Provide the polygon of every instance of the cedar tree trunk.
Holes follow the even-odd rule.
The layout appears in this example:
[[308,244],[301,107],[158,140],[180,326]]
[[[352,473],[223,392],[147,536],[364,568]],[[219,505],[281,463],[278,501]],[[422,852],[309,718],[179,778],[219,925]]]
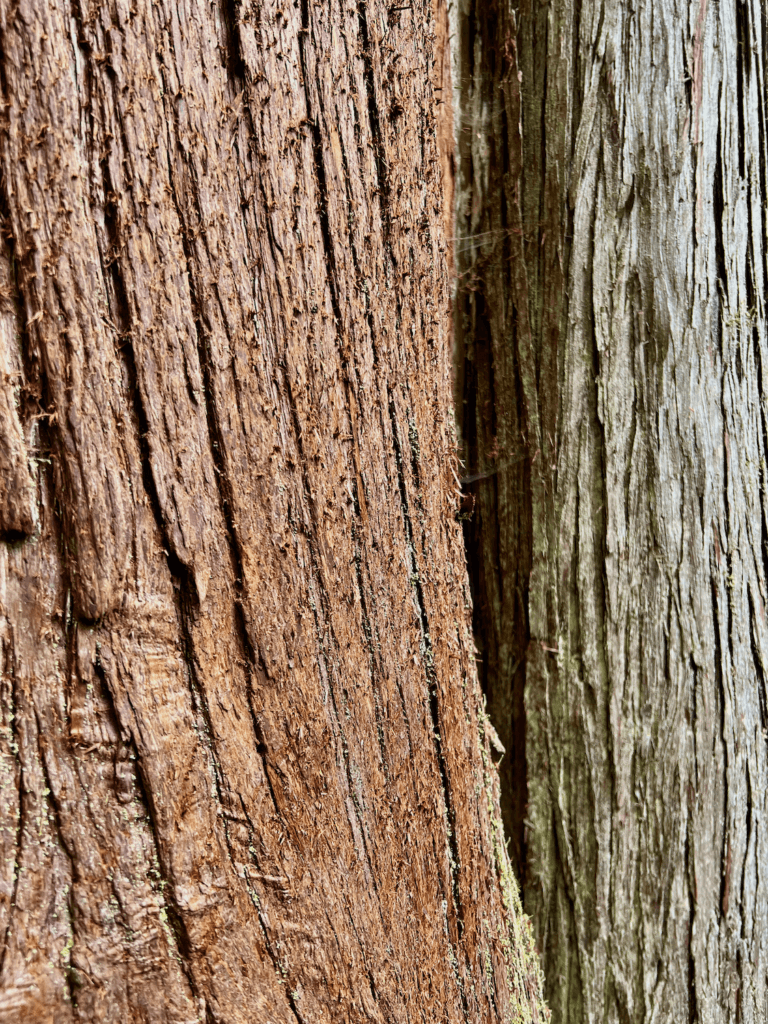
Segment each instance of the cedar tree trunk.
[[477,492],[477,514],[468,531],[488,708],[507,748],[504,812],[545,972],[553,1019],[563,1023],[765,1022],[768,972],[768,766],[766,692],[768,569],[768,335],[766,329],[766,103],[767,13],[761,0],[518,0],[462,0],[459,37],[457,323],[467,485]]
[[0,211],[2,222],[0,348],[0,1022],[226,1023],[543,1021],[538,970],[498,824],[496,780],[476,676],[456,493],[449,367],[451,330],[436,110],[433,10],[426,4],[196,0],[0,0]]

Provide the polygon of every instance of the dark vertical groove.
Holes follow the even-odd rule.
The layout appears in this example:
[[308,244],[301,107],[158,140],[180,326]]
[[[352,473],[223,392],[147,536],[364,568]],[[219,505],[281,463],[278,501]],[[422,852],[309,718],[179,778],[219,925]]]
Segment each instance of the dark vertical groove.
[[374,148],[385,248],[394,263],[390,237],[391,227],[389,207],[390,193],[389,177],[381,128],[381,121],[376,92],[373,59],[366,9],[366,0],[357,0],[357,11],[363,47],[364,75],[369,121]]
[[[473,7],[461,20],[460,79],[467,110],[478,112],[483,99],[488,103],[477,124],[459,122],[462,206],[457,212],[457,256],[458,284],[455,302],[456,358],[456,400],[465,469],[462,484],[473,512],[462,522],[473,610],[473,631],[480,658],[476,668],[491,719],[507,752],[499,764],[502,815],[513,871],[521,884],[526,874],[526,826],[528,790],[524,696],[526,681],[525,657],[530,637],[527,610],[532,542],[531,467],[525,435],[525,403],[519,354],[515,283],[520,271],[520,261],[530,254],[536,275],[544,198],[539,187],[538,207],[524,223],[521,188],[535,194],[545,166],[544,111],[535,112],[531,161],[524,178],[518,178],[521,154],[511,148],[519,143],[520,111],[516,111],[517,96],[507,83],[517,80],[519,45],[546,47],[546,27],[528,10],[520,15],[522,28],[518,33],[518,14],[492,4],[490,8]],[[479,130],[489,146],[487,194],[475,176],[472,139]],[[495,455],[495,440],[503,435],[505,447]],[[539,33],[534,45],[527,36]]]
[[746,790],[746,837],[744,847],[745,855],[741,870],[741,878],[739,906],[741,921],[741,940],[746,944],[745,928],[746,924],[745,912],[748,898],[746,891],[748,871],[746,861],[749,856],[754,824],[754,813],[752,784],[749,766],[746,766],[745,776]]
[[449,829],[447,840],[451,861],[449,866],[454,912],[456,917],[458,938],[462,935],[464,915],[458,882],[458,872],[461,868],[456,839],[456,818],[452,797],[450,779],[443,749],[445,730],[442,725],[437,680],[433,665],[433,653],[423,588],[418,568],[404,472],[403,453],[398,427],[394,401],[390,396],[389,403],[393,442],[396,452],[399,472],[398,476],[401,510],[405,531],[407,548],[410,554],[409,567],[412,585],[415,592],[417,610],[424,649],[422,655],[428,691],[428,704],[436,757]]
[[[727,279],[724,238],[724,225],[725,207],[722,153],[723,144],[722,131],[722,120],[718,119],[715,168],[713,182],[713,215],[715,238],[716,270],[721,292],[720,301],[724,303],[726,295],[725,290]],[[719,88],[719,105],[722,101],[722,84]],[[720,317],[722,330],[722,312]]]
[[686,831],[684,855],[688,882],[688,912],[689,916],[688,925],[688,1016],[689,1024],[696,1024],[699,1019],[696,986],[695,959],[693,949],[693,931],[695,916],[695,869],[692,863],[691,842],[691,826],[689,821]]
[[236,92],[240,91],[242,84],[246,79],[246,67],[242,55],[239,36],[239,22],[237,14],[238,0],[221,0],[221,10],[224,33],[225,59],[223,63],[236,86]]
[[318,215],[328,271],[326,277],[330,293],[333,312],[338,325],[343,324],[338,293],[336,259],[329,222],[328,201],[328,188],[322,154],[322,136],[318,113],[314,110],[309,86],[310,76],[307,54],[308,38],[310,31],[309,0],[301,0],[302,20],[302,30],[299,39],[301,66],[308,120],[313,137],[313,153],[314,169],[318,187]]
[[[145,817],[151,837],[160,874],[159,885],[156,880],[152,881],[152,890],[162,902],[178,952],[178,961],[192,993],[196,999],[201,996],[191,966],[192,946],[184,919],[176,898],[173,876],[166,862],[157,821],[157,813],[151,798],[152,789],[144,773],[145,767],[141,758],[137,757],[136,763],[137,769],[133,776],[137,794],[145,813]],[[108,706],[110,715],[116,723],[120,723],[115,702],[115,694],[110,679],[101,662],[98,658],[94,665],[94,670],[101,683],[102,695]],[[135,741],[131,739],[131,745],[135,748]]]
[[[33,711],[36,727],[36,737],[39,760],[47,793],[47,802],[50,806],[54,829],[60,845],[69,861],[72,874],[69,892],[66,897],[66,903],[71,931],[73,947],[77,940],[77,933],[75,913],[74,884],[76,877],[77,859],[65,836],[62,821],[61,810],[47,762],[45,734],[36,707]],[[77,1007],[75,980],[71,964],[63,964],[64,981],[71,1007]],[[16,876],[20,875],[22,867],[17,853]],[[15,880],[11,906],[15,905],[17,883]],[[23,792],[23,781],[20,776],[19,793]],[[9,914],[9,927],[13,915]],[[5,952],[5,945],[3,946],[3,959]],[[0,974],[3,969],[0,964]],[[6,945],[8,936],[6,932]]]
[[376,650],[373,633],[372,622],[369,612],[362,570],[362,552],[354,522],[352,528],[354,547],[355,579],[360,603],[362,624],[369,656],[369,673],[374,699],[374,713],[376,721],[379,755],[385,777],[389,783],[389,767],[384,732],[384,722],[382,713],[379,689],[376,684],[377,668]]
[[[290,975],[284,977],[278,954],[270,937],[268,920],[264,912],[264,906],[256,893],[251,886],[251,880],[246,869],[245,874],[247,892],[255,911],[264,943],[264,947],[269,957],[280,985],[285,983],[285,994],[291,1010],[299,1024],[303,1024],[303,1019],[299,1013],[294,994],[295,984]],[[241,807],[248,832],[250,856],[258,872],[260,872],[260,865],[256,850],[257,836],[244,797],[240,793],[239,798]],[[271,782],[267,776],[269,786],[275,803]]]
[[748,9],[746,0],[735,0],[737,56],[736,79],[737,97],[738,145],[738,161],[739,175],[743,180],[746,175],[746,147],[745,124],[747,115],[745,93],[745,78],[749,79],[751,72],[751,49],[749,37]]
[[[55,470],[50,473],[54,500],[58,505],[62,527],[70,540],[76,533],[74,525],[67,514],[69,507],[66,478],[67,452],[63,434],[64,428],[57,417],[50,391],[49,375],[44,348],[40,347],[34,355],[27,317],[32,311],[30,303],[25,304],[23,291],[25,272],[19,273],[28,252],[15,236],[12,226],[12,192],[8,192],[8,176],[0,165],[0,229],[7,243],[14,293],[12,300],[16,313],[19,344],[24,375],[24,400],[19,409],[20,419],[26,428],[32,418],[36,420],[40,451],[44,458],[56,452]],[[10,88],[7,75],[4,33],[0,24],[0,139],[10,128],[6,112],[10,105]],[[71,557],[68,544],[64,544],[65,572],[71,575]],[[3,539],[14,543],[26,539],[26,535],[11,531]],[[33,280],[36,275],[34,269],[31,274]]]
[[752,590],[748,586],[747,590],[749,609],[749,621],[751,652],[757,678],[757,688],[761,730],[765,741],[768,746],[768,692],[766,684],[766,672],[757,636],[757,617]]
[[720,740],[723,751],[723,812],[722,816],[723,834],[721,853],[720,913],[724,918],[727,907],[727,867],[729,836],[727,819],[728,797],[728,748],[725,732],[725,705],[726,701],[723,656],[721,637],[722,624],[715,580],[718,575],[717,568],[713,564],[711,574],[711,595],[713,615],[713,631],[715,652],[714,667],[716,687],[716,700],[719,704],[720,720]]
[[692,676],[693,681],[691,689],[691,729],[693,742],[694,764],[696,791],[698,792],[699,782],[699,770],[697,740],[698,718],[698,705],[700,681],[699,678],[699,670],[694,660],[692,654],[690,659]]
[[[15,747],[15,756],[18,773],[18,816],[16,826],[13,887],[10,896],[7,924],[0,956],[0,978],[3,974],[10,935],[14,921],[21,864],[21,857],[25,825],[24,802],[25,797],[24,770],[21,760],[21,726],[18,703],[16,670],[14,664],[9,675],[11,687],[11,708],[13,717],[11,730]],[[15,654],[13,633],[11,630],[11,643]]]

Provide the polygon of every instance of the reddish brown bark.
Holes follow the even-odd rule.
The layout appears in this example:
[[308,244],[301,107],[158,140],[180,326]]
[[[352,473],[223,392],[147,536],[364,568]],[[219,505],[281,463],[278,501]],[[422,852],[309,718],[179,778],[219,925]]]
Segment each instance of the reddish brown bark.
[[475,1021],[541,1018],[539,976],[507,864],[473,661],[463,555],[458,525],[450,396],[450,323],[433,81],[432,16],[430,6],[246,3],[1,0],[0,22],[2,204],[8,301],[0,325],[3,389],[0,405],[0,670],[0,844],[0,1021]]

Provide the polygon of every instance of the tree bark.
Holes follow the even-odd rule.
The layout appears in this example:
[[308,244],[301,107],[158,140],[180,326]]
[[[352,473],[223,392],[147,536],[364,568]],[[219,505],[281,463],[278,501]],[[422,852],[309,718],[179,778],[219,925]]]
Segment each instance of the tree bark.
[[457,308],[462,426],[478,512],[469,530],[476,614],[490,714],[508,751],[504,813],[543,961],[552,1018],[560,1022],[765,1021],[768,971],[766,625],[768,573],[766,257],[766,9],[760,2],[551,0],[544,4],[463,1],[459,50],[457,267],[461,284]]
[[509,865],[498,815],[498,787],[475,670],[461,535],[456,520],[455,444],[450,397],[451,324],[434,92],[431,6],[174,0],[0,0],[1,178],[0,451],[0,1022],[250,1022],[543,1020],[539,970]]

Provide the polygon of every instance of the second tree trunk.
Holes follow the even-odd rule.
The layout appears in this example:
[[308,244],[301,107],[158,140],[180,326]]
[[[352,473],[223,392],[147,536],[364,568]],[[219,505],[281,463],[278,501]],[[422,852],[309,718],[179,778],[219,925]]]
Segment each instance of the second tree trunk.
[[768,524],[764,368],[768,366],[766,327],[766,14],[757,2],[552,0],[546,5],[463,5],[459,34],[457,320],[460,373],[456,389],[466,446],[467,486],[476,491],[477,513],[468,530],[478,635],[490,710],[505,745],[505,818],[544,960],[548,1000],[559,1022],[754,1021],[765,1019],[768,940],[766,698]]

